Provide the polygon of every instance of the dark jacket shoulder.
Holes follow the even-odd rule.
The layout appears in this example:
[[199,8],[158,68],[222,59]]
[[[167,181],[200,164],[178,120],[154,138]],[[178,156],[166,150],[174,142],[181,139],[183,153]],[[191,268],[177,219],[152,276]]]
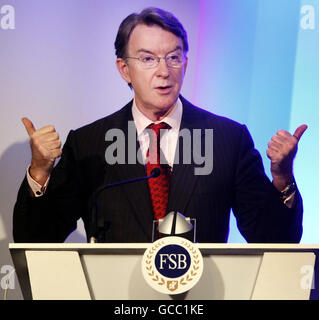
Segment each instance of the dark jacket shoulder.
[[187,100],[181,96],[181,100],[183,104],[183,114],[188,121],[191,122],[200,122],[207,125],[211,124],[212,125],[217,124],[221,125],[225,127],[234,128],[242,128],[243,125],[231,119],[216,114],[199,107],[194,105]]

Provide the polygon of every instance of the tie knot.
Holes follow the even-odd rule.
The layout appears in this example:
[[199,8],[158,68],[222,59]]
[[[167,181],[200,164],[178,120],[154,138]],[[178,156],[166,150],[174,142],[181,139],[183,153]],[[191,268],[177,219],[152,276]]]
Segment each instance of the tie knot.
[[153,130],[158,138],[160,131],[160,130],[169,129],[171,128],[171,126],[164,122],[162,122],[155,124],[153,123],[148,126],[148,128]]

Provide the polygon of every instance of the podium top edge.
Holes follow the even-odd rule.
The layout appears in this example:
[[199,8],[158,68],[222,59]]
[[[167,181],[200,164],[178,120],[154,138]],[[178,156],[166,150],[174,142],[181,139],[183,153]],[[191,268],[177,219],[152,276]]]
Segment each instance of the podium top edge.
[[[18,249],[29,250],[46,250],[44,249],[53,250],[53,249],[60,250],[67,250],[90,249],[147,249],[150,245],[150,243],[98,243],[94,244],[88,243],[9,243],[9,249],[12,250]],[[262,243],[256,244],[252,243],[248,244],[224,243],[198,243],[197,246],[200,249],[225,249],[223,250],[232,249],[246,249],[279,250],[319,250],[319,244],[276,244]]]

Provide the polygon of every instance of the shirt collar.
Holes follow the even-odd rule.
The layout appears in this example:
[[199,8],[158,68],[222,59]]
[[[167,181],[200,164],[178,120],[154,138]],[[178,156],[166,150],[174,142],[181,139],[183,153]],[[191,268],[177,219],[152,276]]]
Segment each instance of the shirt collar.
[[[175,105],[168,115],[160,121],[154,122],[156,123],[163,122],[167,123],[173,129],[179,129],[181,121],[183,109],[183,106],[181,101],[178,97],[178,99]],[[143,133],[143,132],[150,124],[155,123],[144,115],[137,107],[134,99],[133,101],[132,110],[133,119],[137,130],[137,134],[138,136]]]

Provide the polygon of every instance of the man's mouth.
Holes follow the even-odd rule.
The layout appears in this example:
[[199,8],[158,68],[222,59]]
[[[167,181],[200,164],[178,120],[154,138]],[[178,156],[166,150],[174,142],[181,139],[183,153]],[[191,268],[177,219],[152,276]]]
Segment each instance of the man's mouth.
[[168,85],[169,86],[160,86],[156,87],[156,90],[161,91],[159,92],[165,93],[169,92],[171,90],[172,86]]

